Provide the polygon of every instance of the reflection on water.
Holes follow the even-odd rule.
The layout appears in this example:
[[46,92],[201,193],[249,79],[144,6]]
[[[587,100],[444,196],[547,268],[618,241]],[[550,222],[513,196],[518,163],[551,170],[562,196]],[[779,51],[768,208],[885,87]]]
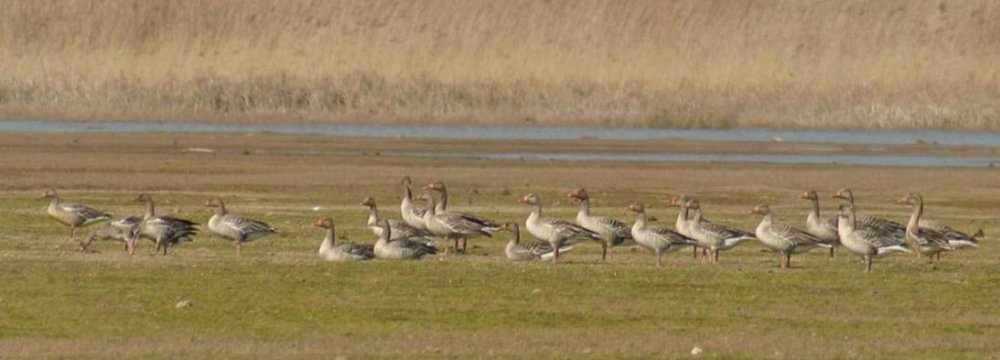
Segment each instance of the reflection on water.
[[909,131],[829,131],[750,129],[726,130],[698,129],[613,129],[558,127],[527,128],[519,127],[457,126],[406,126],[349,124],[251,124],[171,122],[80,122],[44,120],[40,121],[0,121],[0,131],[55,132],[209,132],[304,134],[346,136],[403,137],[486,139],[572,139],[588,137],[607,139],[645,139],[678,138],[699,140],[766,141],[777,139],[785,141],[884,144],[904,144],[922,142],[954,145],[1000,146],[1000,134],[987,132]]

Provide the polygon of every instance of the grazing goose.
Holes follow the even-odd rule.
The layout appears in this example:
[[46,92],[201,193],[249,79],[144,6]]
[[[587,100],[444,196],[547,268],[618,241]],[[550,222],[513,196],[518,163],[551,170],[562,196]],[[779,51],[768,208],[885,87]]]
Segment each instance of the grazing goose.
[[[454,240],[456,251],[464,252],[466,250],[464,245],[467,238],[481,236],[492,237],[493,233],[499,229],[493,222],[470,215],[450,212],[438,213],[435,204],[433,197],[427,193],[422,193],[418,199],[426,200],[428,203],[427,210],[424,215],[424,221],[429,231],[436,236]],[[463,247],[459,250],[458,243],[460,238],[463,242]]]
[[830,244],[829,257],[833,260],[836,256],[836,248],[840,243],[837,227],[837,218],[824,219],[820,216],[819,203],[819,198],[816,190],[810,190],[800,194],[800,199],[809,200],[812,206],[811,210],[807,216],[806,223],[806,231],[812,235],[823,240],[824,243]]
[[623,223],[617,220],[605,217],[591,215],[590,210],[590,198],[586,190],[581,188],[573,191],[567,194],[568,197],[579,202],[580,206],[576,219],[576,223],[581,226],[598,234],[601,238],[600,242],[602,249],[602,261],[605,261],[610,248],[634,241],[633,237],[627,226]]
[[578,240],[587,240],[598,241],[601,239],[599,234],[577,225],[561,219],[542,218],[541,202],[537,195],[533,194],[527,194],[519,200],[519,203],[527,204],[532,206],[532,210],[526,220],[525,224],[527,229],[534,237],[547,241],[555,251],[553,261],[558,261],[563,246]]
[[745,232],[733,229],[717,224],[702,221],[702,214],[699,200],[689,200],[683,207],[688,211],[693,211],[693,216],[689,216],[691,223],[689,227],[691,235],[690,237],[696,240],[700,246],[709,250],[711,254],[711,263],[718,263],[719,252],[731,249],[743,242],[756,239],[753,235]]
[[[514,261],[523,261],[548,260],[554,257],[554,250],[548,242],[540,239],[534,239],[533,241],[523,244],[520,243],[520,233],[518,224],[510,222],[505,224],[501,230],[511,231],[512,237],[508,242],[505,248],[505,254],[508,259]],[[573,249],[572,246],[565,245],[560,248],[560,253],[564,253]]]
[[[911,247],[916,247],[918,255],[927,255],[934,263],[934,267],[940,259],[940,253],[946,251],[950,251],[954,249],[949,243],[946,234],[935,229],[919,226],[919,222],[923,212],[923,202],[922,195],[915,193],[910,193],[898,200],[899,203],[912,206],[913,210],[906,227],[906,240]],[[937,261],[934,260],[936,255]]]
[[854,253],[861,255],[864,259],[866,264],[865,272],[871,272],[872,258],[884,256],[897,252],[909,252],[902,239],[887,235],[877,231],[858,227],[854,206],[849,203],[845,203],[840,205],[838,225],[838,230],[842,246]]
[[411,178],[408,176],[403,176],[402,183],[404,191],[400,207],[402,219],[411,226],[418,229],[427,229],[423,219],[426,209],[414,205],[412,201],[413,199],[411,189]]
[[392,230],[387,221],[384,220],[379,223],[383,230],[377,241],[374,245],[374,255],[380,259],[409,260],[417,260],[426,255],[432,255],[437,254],[438,249],[431,245],[420,242],[405,239],[391,240],[391,234]]
[[375,257],[373,245],[346,243],[336,243],[335,228],[333,221],[329,218],[321,218],[314,223],[314,226],[326,229],[326,236],[321,244],[318,252],[321,258],[327,261],[344,262],[369,260]]
[[47,208],[48,215],[61,223],[70,227],[71,231],[70,240],[75,242],[75,233],[78,228],[86,227],[103,221],[111,219],[111,215],[82,204],[66,203],[62,203],[58,194],[55,189],[47,189],[41,194],[40,198],[50,198],[52,199]]
[[172,246],[182,241],[192,241],[192,237],[198,233],[197,224],[191,221],[168,216],[157,216],[155,213],[155,206],[152,197],[148,194],[142,193],[134,201],[147,204],[147,210],[140,225],[141,235],[153,241],[157,245],[154,251],[154,255],[162,248],[164,256],[167,254],[167,248]]
[[647,219],[644,204],[640,203],[633,203],[627,209],[636,213],[636,220],[630,231],[633,238],[637,244],[653,251],[656,257],[656,266],[661,266],[663,254],[679,249],[685,246],[695,246],[697,241],[670,229],[658,226],[650,226],[646,224]]
[[[856,216],[857,221],[856,223],[857,229],[866,229],[878,232],[881,234],[891,236],[900,239],[905,237],[906,230],[904,225],[887,219],[869,215]],[[848,188],[843,188],[833,195],[832,198],[840,199],[849,203],[852,207],[855,206],[853,191]]]
[[[668,203],[667,202],[668,207],[676,207],[679,209],[678,216],[675,223],[675,228],[677,232],[688,237],[691,237],[690,230],[690,226],[692,223],[688,218],[688,212],[682,206],[691,199],[690,197],[685,194],[679,194],[679,195],[672,197]],[[707,257],[707,250],[696,245],[692,247],[693,249],[693,257],[698,260],[699,256],[699,249],[701,251],[702,256]],[[711,221],[703,218],[701,221],[705,223],[711,223]]]
[[780,269],[786,269],[791,266],[790,262],[792,254],[803,253],[808,251],[816,247],[831,247],[833,246],[823,240],[804,231],[795,228],[787,224],[774,222],[772,213],[768,205],[762,204],[756,206],[750,210],[750,214],[758,214],[764,216],[755,231],[756,238],[767,247],[781,254]]
[[[414,227],[405,222],[401,222],[393,220],[387,220],[392,228],[392,238],[389,240],[394,240],[403,238],[408,239],[430,241],[433,234],[427,230]],[[377,236],[381,236],[382,228],[378,225],[379,219],[377,206],[373,197],[367,197],[359,204],[369,208],[369,215],[366,226]]]
[[237,255],[241,254],[241,249],[244,243],[248,242],[269,234],[276,233],[277,229],[263,222],[247,218],[236,214],[228,213],[221,198],[216,197],[208,200],[205,205],[216,208],[215,214],[209,219],[208,225],[210,230],[219,236],[228,239],[236,240],[237,250]]
[[[482,229],[491,234],[500,229],[500,227],[494,222],[490,220],[472,215],[463,213],[459,213],[449,212],[447,207],[448,201],[448,193],[443,181],[435,181],[423,187],[423,189],[438,192],[440,195],[441,201],[434,206],[434,210],[436,214],[452,213],[457,214],[470,219],[474,219],[476,223],[481,223]],[[467,237],[462,237],[462,246],[460,251],[464,252],[466,249]],[[456,239],[456,249],[458,249],[457,237]]]
[[90,234],[85,242],[81,242],[81,251],[88,251],[91,244],[96,240],[117,240],[125,242],[125,249],[130,255],[134,254],[138,239],[141,235],[140,225],[141,219],[134,216],[129,216],[124,218],[111,221],[99,227]]

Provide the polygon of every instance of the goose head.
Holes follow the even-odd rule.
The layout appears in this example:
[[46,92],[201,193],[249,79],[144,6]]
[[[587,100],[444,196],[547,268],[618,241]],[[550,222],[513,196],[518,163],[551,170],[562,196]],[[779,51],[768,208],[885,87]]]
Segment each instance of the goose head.
[[519,226],[517,223],[513,222],[506,222],[501,229],[502,230],[509,231],[515,233],[519,232]]
[[517,201],[520,203],[530,205],[540,205],[540,200],[538,196],[532,193],[529,193]]
[[639,202],[635,202],[631,204],[625,209],[637,213],[644,213],[645,211],[645,206],[643,203]]
[[326,218],[321,218],[316,221],[313,225],[315,227],[327,229],[334,229],[334,224],[332,219],[328,217],[324,217]]
[[402,178],[401,184],[406,187],[410,187],[412,183],[411,177],[407,175]]
[[443,182],[441,181],[434,181],[422,187],[423,190],[427,190],[432,191],[441,192],[445,190],[445,186]]
[[766,216],[767,215],[771,213],[771,211],[768,205],[766,204],[761,204],[756,206],[749,210],[750,215],[751,214],[757,214]]
[[147,193],[140,193],[134,200],[135,202],[140,203],[145,203],[150,202],[152,201],[152,197]]
[[690,200],[690,198],[685,194],[678,194],[678,195],[671,197],[668,203],[666,204],[670,207],[683,207],[684,204]]
[[365,198],[360,202],[361,207],[362,206],[366,206],[370,208],[372,208],[376,207],[376,203],[373,197],[370,196]]
[[58,197],[58,195],[55,189],[50,188],[45,190],[44,190],[39,197],[40,198],[54,198]]
[[589,195],[585,189],[581,188],[572,191],[567,194],[566,196],[577,201],[580,201],[589,200]]
[[831,198],[844,200],[852,204],[854,203],[854,198],[852,189],[847,188],[843,188],[839,190],[834,194]]
[[225,205],[224,204],[223,200],[219,197],[212,197],[207,200],[204,205],[207,207],[222,207]]
[[818,200],[818,193],[814,190],[808,190],[799,195],[799,199],[815,201]]
[[918,193],[908,193],[908,194],[898,199],[896,203],[914,206],[922,203],[922,195]]

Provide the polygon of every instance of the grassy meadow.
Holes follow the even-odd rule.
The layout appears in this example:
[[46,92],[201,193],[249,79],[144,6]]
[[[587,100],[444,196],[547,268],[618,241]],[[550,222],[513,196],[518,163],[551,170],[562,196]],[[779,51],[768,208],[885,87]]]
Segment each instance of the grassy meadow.
[[[393,146],[391,141],[268,134],[0,134],[0,160],[0,309],[0,358],[471,358],[986,358],[999,353],[1000,317],[994,306],[1000,294],[1000,253],[990,237],[979,250],[946,254],[937,270],[909,255],[879,260],[868,275],[859,259],[844,252],[833,261],[820,252],[793,257],[793,270],[778,271],[778,258],[752,243],[723,254],[717,266],[698,263],[687,250],[668,255],[663,268],[655,268],[652,255],[641,249],[617,248],[607,263],[601,263],[599,247],[585,243],[566,255],[564,263],[510,263],[499,258],[508,235],[471,241],[469,254],[436,256],[417,262],[324,263],[314,254],[324,233],[309,225],[321,216],[332,216],[340,238],[367,243],[375,238],[362,226],[367,214],[357,203],[370,194],[379,201],[383,216],[398,218],[399,177],[411,174],[417,185],[441,178],[450,186],[453,208],[504,221],[523,221],[528,211],[515,200],[530,191],[541,195],[546,215],[572,219],[577,209],[563,195],[573,187],[586,186],[594,199],[594,212],[632,222],[624,207],[633,201],[646,201],[663,224],[671,225],[677,212],[662,205],[667,196],[683,192],[699,196],[710,219],[748,230],[756,224],[746,211],[760,202],[769,202],[779,218],[801,225],[808,205],[796,195],[812,187],[825,196],[846,185],[854,187],[861,209],[903,221],[909,210],[892,202],[906,191],[924,192],[928,215],[958,228],[996,234],[1000,173],[990,168],[895,168],[815,165],[596,163],[583,167],[573,162],[378,157]],[[211,210],[201,205],[208,196],[223,195],[230,210],[268,221],[282,232],[249,244],[238,258],[233,244],[206,233],[163,256],[151,256],[149,243],[142,244],[136,257],[127,257],[120,243],[97,242],[98,253],[82,253],[67,238],[68,230],[45,216],[39,191],[57,186],[65,201],[85,203],[121,215],[142,213],[144,207],[131,201],[140,192],[152,192],[159,212],[206,222]],[[213,154],[183,152],[187,147],[211,147]],[[836,204],[823,199],[823,215],[830,216]],[[689,355],[694,346],[705,350],[698,356]],[[456,149],[485,145],[455,143]]]
[[184,0],[163,2],[113,0],[53,1],[12,0],[0,3],[0,118],[256,121],[354,121],[408,123],[551,124],[596,126],[865,128],[997,130],[1000,104],[1000,4],[990,0],[706,1],[701,0],[555,1],[426,1]]

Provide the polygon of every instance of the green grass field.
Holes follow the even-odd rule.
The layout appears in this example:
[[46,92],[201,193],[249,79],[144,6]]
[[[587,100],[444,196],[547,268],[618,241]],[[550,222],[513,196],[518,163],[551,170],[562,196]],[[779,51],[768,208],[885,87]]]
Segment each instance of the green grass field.
[[[213,144],[220,152],[215,156],[188,155],[163,146],[164,135],[89,135],[69,146],[72,135],[27,136],[3,133],[7,149],[0,158],[0,334],[0,357],[65,358],[470,358],[689,358],[692,347],[705,349],[697,358],[986,358],[1000,353],[1000,315],[994,310],[1000,291],[1000,253],[989,238],[979,250],[945,254],[938,270],[906,254],[878,261],[868,275],[859,259],[844,252],[832,262],[821,251],[793,258],[793,270],[778,271],[778,257],[754,242],[722,254],[720,265],[700,264],[687,250],[669,255],[663,268],[653,267],[653,256],[642,249],[617,248],[608,263],[600,263],[599,247],[586,243],[566,255],[564,263],[509,263],[500,258],[508,235],[470,242],[469,255],[438,255],[418,262],[324,263],[314,254],[324,233],[310,224],[322,215],[336,219],[339,237],[367,243],[375,239],[362,225],[367,214],[357,203],[366,195],[376,196],[384,216],[398,217],[399,177],[412,174],[416,185],[442,178],[451,186],[454,208],[503,221],[523,221],[528,211],[514,201],[528,191],[542,195],[547,215],[571,219],[577,209],[561,195],[576,185],[591,189],[596,212],[632,222],[623,207],[635,199],[655,203],[650,212],[669,225],[677,213],[662,206],[663,197],[683,191],[700,196],[711,219],[749,230],[756,222],[745,213],[754,204],[767,201],[782,219],[801,225],[807,204],[793,198],[808,185],[828,194],[847,183],[854,187],[865,210],[903,221],[909,210],[890,202],[904,191],[924,191],[929,215],[965,230],[983,227],[988,235],[1000,231],[995,222],[997,172],[991,169],[940,169],[767,165],[603,163],[584,168],[579,163],[412,159],[384,157],[295,155],[258,151],[282,146],[323,150],[339,141],[265,134],[250,144],[238,135],[177,135],[181,144]],[[59,186],[64,201],[81,202],[122,215],[145,210],[131,201],[139,191],[152,191],[160,212],[205,222],[211,210],[200,205],[211,195],[225,195],[229,210],[262,219],[281,229],[280,234],[250,243],[237,258],[233,244],[206,233],[165,256],[151,256],[147,241],[131,259],[117,242],[100,242],[96,253],[77,252],[65,228],[44,216],[46,201],[35,197],[45,186]],[[823,210],[831,214],[835,204],[825,200]],[[251,156],[235,150],[251,148]]]

